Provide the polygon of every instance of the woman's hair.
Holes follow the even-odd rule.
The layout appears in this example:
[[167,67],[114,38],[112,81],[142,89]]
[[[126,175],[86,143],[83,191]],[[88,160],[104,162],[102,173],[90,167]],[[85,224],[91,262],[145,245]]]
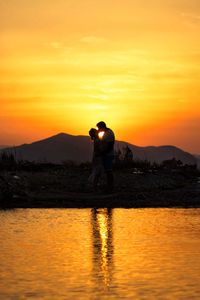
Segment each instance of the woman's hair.
[[89,134],[92,140],[96,137],[98,137],[98,132],[95,128],[91,128],[89,131]]

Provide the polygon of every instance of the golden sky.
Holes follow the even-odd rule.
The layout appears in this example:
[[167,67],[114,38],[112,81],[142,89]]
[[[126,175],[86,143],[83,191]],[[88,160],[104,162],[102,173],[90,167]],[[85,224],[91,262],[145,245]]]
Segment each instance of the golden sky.
[[117,139],[128,141],[139,146],[172,144],[194,153],[200,153],[200,47],[200,0],[48,0],[0,0],[0,108],[0,144],[18,144],[44,138],[60,132],[87,135],[89,129],[95,126],[98,121],[103,120],[115,131]]

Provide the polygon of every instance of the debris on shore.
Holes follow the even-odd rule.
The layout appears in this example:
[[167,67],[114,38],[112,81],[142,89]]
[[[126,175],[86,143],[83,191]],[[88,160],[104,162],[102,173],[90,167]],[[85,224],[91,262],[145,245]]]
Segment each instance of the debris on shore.
[[158,169],[154,168],[144,169],[133,167],[116,169],[114,173],[115,181],[115,188],[112,194],[105,194],[100,186],[98,191],[94,192],[88,182],[88,178],[90,174],[90,166],[85,165],[77,167],[72,166],[65,168],[54,168],[50,167],[39,170],[4,170],[0,172],[0,208],[21,208],[42,207],[46,208],[51,207],[68,207],[72,208],[97,207],[124,207],[128,208],[133,207],[200,207],[200,185],[198,172],[192,172],[185,169]]

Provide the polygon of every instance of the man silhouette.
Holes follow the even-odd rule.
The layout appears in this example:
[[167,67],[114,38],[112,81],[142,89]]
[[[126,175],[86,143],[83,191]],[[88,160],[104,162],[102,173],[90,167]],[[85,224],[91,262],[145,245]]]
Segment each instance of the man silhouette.
[[114,183],[113,173],[112,168],[114,156],[114,149],[115,137],[114,133],[111,129],[107,127],[105,122],[102,121],[98,122],[97,125],[99,137],[102,142],[102,151],[101,149],[102,162],[106,173],[107,183],[106,191],[108,192],[112,192]]

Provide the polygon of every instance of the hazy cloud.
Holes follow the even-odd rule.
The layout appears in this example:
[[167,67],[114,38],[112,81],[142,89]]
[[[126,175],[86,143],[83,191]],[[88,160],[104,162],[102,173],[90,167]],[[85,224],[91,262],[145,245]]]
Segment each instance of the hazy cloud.
[[189,18],[195,20],[199,20],[200,22],[200,15],[185,13],[186,12],[182,12],[181,15],[183,17]]
[[183,17],[184,23],[184,24],[191,28],[195,29],[196,28],[200,25],[200,16],[199,14],[195,14],[182,12],[181,15],[182,19]]
[[52,42],[50,42],[50,46],[55,49],[64,49],[63,45],[60,43],[56,41]]
[[88,44],[97,44],[106,42],[106,39],[94,36],[85,36],[81,38],[80,41],[80,42]]

